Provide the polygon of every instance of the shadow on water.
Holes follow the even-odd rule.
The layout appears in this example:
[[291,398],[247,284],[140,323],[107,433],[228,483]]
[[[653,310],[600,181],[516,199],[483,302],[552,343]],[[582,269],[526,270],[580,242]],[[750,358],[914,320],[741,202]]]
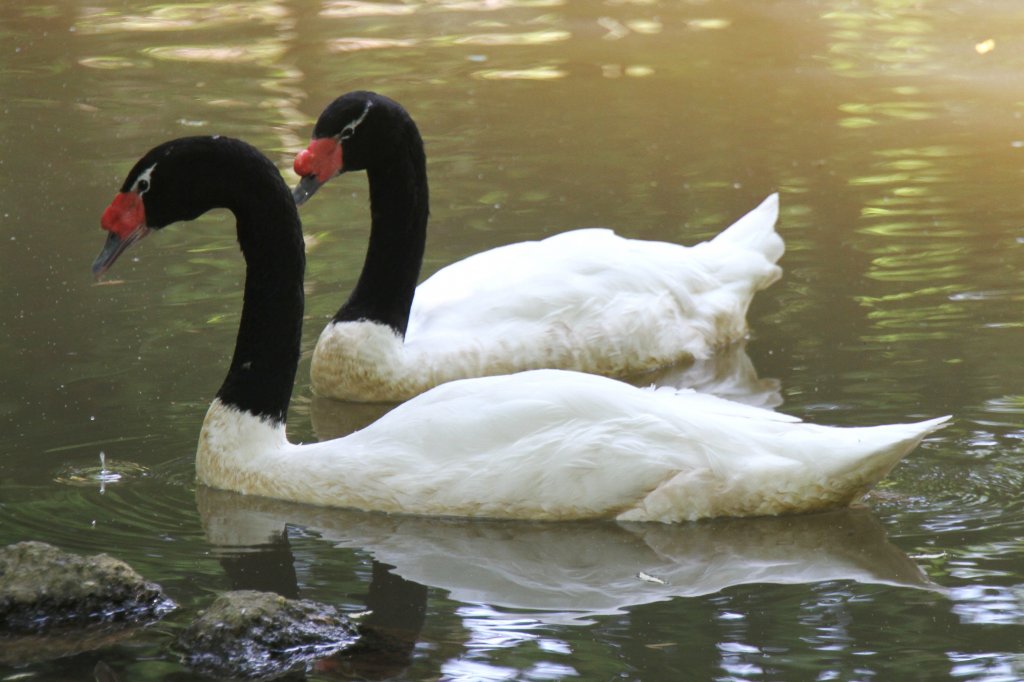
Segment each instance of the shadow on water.
[[[201,487],[197,494],[197,501],[211,540],[218,545],[221,564],[229,579],[230,589],[274,592],[288,598],[303,598],[287,529],[289,523],[281,516],[267,517],[268,509],[256,499]],[[393,567],[373,560],[371,564],[371,578],[365,598],[366,614],[359,619],[360,639],[354,647],[319,661],[314,666],[317,672],[354,679],[392,679],[410,665],[415,645],[426,618],[427,588],[392,572]]]

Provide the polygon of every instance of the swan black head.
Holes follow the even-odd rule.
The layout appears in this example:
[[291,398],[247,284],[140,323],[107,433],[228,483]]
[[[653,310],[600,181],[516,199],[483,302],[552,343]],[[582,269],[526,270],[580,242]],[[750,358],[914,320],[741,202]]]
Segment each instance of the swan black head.
[[349,171],[367,170],[393,164],[409,153],[422,155],[422,140],[415,124],[409,114],[399,103],[385,96],[366,91],[354,91],[338,97],[323,110],[315,125],[310,145],[296,156],[293,169],[302,178],[292,193],[297,205],[301,205],[323,185],[336,175]]
[[239,244],[247,263],[241,319],[230,369],[217,395],[222,403],[271,422],[284,424],[299,358],[304,297],[303,280],[305,261],[301,224],[290,190],[271,161],[249,144],[226,137],[185,137],[162,144],[145,154],[131,169],[118,194],[103,214],[101,225],[109,233],[106,245],[91,267],[98,278],[126,249],[151,231],[178,221],[191,220],[214,208],[225,208],[234,213]]
[[[266,157],[250,145],[239,140],[218,136],[183,137],[163,143],[147,152],[133,167],[126,178],[119,193],[105,211],[101,220],[102,227],[109,233],[106,244],[93,263],[92,269],[95,276],[100,277],[125,250],[151,232],[175,222],[191,220],[214,208],[228,208],[238,213],[246,209],[246,196],[257,193],[264,178],[269,182],[283,184],[278,171]],[[246,168],[245,178],[239,173],[242,167]]]

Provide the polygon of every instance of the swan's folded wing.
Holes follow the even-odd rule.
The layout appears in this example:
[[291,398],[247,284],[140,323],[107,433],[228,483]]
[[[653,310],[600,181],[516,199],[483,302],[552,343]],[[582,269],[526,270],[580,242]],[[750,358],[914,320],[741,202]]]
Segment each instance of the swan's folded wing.
[[669,396],[677,408],[681,408],[688,403],[692,403],[697,410],[704,414],[713,414],[726,418],[739,418],[769,422],[790,423],[798,423],[803,422],[800,418],[790,415],[722,398],[688,389],[678,389],[668,386],[662,387],[652,387],[645,389],[665,396]]
[[596,518],[671,522],[713,516],[760,515],[819,510],[844,505],[861,495],[943,420],[914,424],[856,428],[835,428],[803,423],[792,417],[690,391],[640,390],[622,382],[574,372],[541,370],[510,375],[451,382],[410,400],[366,428],[343,439],[344,448],[336,441],[302,447],[295,460],[323,481],[320,503],[396,512],[427,514],[558,520]]

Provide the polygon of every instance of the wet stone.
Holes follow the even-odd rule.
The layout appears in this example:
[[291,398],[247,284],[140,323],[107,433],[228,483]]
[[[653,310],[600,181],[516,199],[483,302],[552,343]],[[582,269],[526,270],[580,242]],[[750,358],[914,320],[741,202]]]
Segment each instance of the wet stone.
[[7,634],[40,634],[57,628],[86,626],[104,623],[139,623],[158,619],[175,607],[174,603],[165,596],[160,586],[146,581],[125,562],[102,553],[88,557],[66,552],[46,543],[29,541],[0,548],[0,632]]
[[349,619],[332,606],[306,600],[291,600],[272,593],[249,591],[235,591],[221,594],[178,638],[178,648],[183,651],[186,664],[203,673],[219,677],[250,678],[265,678],[278,675],[310,662],[336,653],[353,645],[359,637]]

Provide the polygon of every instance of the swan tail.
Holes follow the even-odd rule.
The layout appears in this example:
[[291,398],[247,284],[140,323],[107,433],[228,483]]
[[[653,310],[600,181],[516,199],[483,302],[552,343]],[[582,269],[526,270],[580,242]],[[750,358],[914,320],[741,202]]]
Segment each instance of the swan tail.
[[754,251],[761,254],[771,263],[775,263],[784,255],[785,248],[783,238],[775,231],[779,209],[779,193],[773,193],[763,200],[760,204],[715,237],[710,243],[723,248]]
[[[691,319],[699,318],[708,324],[709,330],[704,336],[709,348],[720,348],[734,343],[745,337],[748,331],[746,316],[755,293],[766,289],[782,277],[782,268],[775,262],[785,253],[784,241],[775,229],[779,206],[778,194],[772,194],[758,206],[720,233],[715,238],[692,247],[695,254],[699,254],[700,267],[707,278],[700,292],[700,301],[693,305]],[[697,349],[692,355],[698,358],[708,357],[708,349]]]
[[825,470],[825,479],[830,481],[830,487],[849,503],[858,499],[890,472],[896,464],[917,447],[924,438],[947,425],[951,417],[946,416],[919,422],[844,429],[849,436],[843,443],[837,439],[831,460],[834,464]]
[[[891,456],[891,467],[917,447],[925,437],[948,425],[951,415],[941,417],[920,422],[869,427],[870,430],[876,432],[883,443],[888,439],[891,444],[887,451]],[[887,450],[883,446],[883,453]]]
[[950,416],[915,423],[853,428],[841,428],[810,425],[798,429],[790,422],[785,430],[779,431],[775,446],[752,457],[730,457],[721,459],[709,466],[690,469],[683,467],[651,491],[633,507],[615,517],[622,521],[650,521],[675,522],[722,516],[765,516],[823,511],[847,506],[861,498],[928,435],[945,425]]

